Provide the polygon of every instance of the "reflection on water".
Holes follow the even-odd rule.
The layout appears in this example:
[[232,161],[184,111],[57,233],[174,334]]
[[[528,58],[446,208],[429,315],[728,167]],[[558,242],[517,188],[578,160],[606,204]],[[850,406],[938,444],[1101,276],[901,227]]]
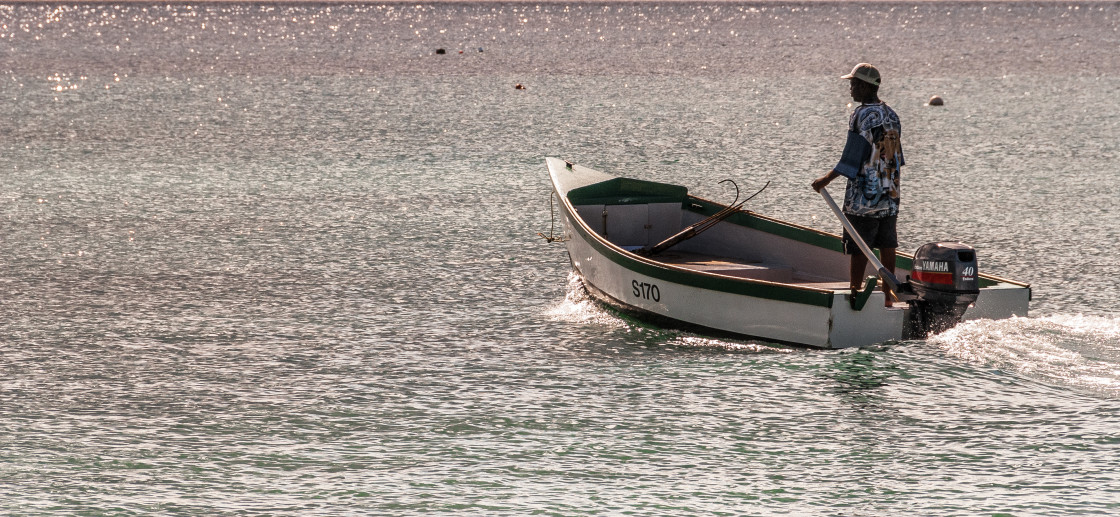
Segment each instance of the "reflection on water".
[[886,385],[896,374],[897,365],[887,363],[882,354],[875,353],[876,350],[882,351],[882,347],[869,347],[865,350],[857,349],[837,354],[835,361],[828,365],[823,375],[836,383],[835,389],[838,393],[870,395],[866,392]]

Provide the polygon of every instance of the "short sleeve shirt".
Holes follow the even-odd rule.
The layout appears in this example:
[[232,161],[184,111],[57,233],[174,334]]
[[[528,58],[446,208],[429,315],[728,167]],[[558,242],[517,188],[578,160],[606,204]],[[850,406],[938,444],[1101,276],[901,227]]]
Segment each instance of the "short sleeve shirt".
[[869,104],[863,104],[854,109],[849,122],[849,129],[862,135],[872,146],[870,156],[862,165],[855,178],[849,178],[845,193],[844,212],[851,215],[879,218],[897,216],[900,197],[900,167],[905,164],[900,141],[901,125],[897,114],[883,102]]

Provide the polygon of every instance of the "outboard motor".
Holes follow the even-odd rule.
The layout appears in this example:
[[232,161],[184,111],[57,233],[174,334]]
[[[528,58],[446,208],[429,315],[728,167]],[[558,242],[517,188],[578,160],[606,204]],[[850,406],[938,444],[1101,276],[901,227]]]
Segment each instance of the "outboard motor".
[[917,298],[911,302],[911,336],[920,338],[949,329],[959,322],[967,309],[979,297],[979,284],[976,252],[972,247],[962,243],[950,242],[937,242],[922,245],[915,254],[913,268],[909,278],[909,284]]

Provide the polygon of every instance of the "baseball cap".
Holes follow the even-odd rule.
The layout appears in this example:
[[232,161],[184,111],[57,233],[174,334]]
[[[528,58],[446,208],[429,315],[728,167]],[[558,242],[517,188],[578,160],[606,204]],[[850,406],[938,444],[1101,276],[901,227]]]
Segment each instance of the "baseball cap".
[[856,78],[873,85],[879,86],[881,82],[881,77],[879,72],[876,67],[868,63],[858,63],[850,73],[841,77],[843,79],[849,79]]

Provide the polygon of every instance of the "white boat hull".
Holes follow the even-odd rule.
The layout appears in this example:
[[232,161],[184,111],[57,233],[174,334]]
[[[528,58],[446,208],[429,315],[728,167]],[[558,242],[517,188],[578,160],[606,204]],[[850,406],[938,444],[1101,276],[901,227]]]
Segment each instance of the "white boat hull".
[[[829,348],[849,347],[902,339],[904,313],[903,309],[852,311],[844,293],[830,293],[834,299],[831,307],[821,306],[721,292],[666,280],[665,275],[652,276],[643,274],[609,259],[577,231],[572,233],[567,245],[573,267],[594,297],[624,310],[637,310],[685,325],[692,325],[721,332],[773,341]],[[867,303],[884,306],[883,292],[875,292]],[[578,224],[566,216],[565,225],[569,229]]]
[[[760,260],[750,264],[713,261],[704,265],[708,270],[699,272],[695,264],[685,266],[633,253],[628,249],[657,242],[703,216],[678,209],[659,215],[661,206],[674,207],[673,203],[614,205],[608,203],[574,205],[567,195],[572,190],[610,180],[611,176],[551,158],[547,161],[561,204],[566,243],[573,267],[593,296],[621,309],[683,326],[765,340],[827,348],[860,346],[907,338],[908,307],[885,307],[884,292],[867,290],[865,303],[857,310],[851,307],[846,281],[847,261],[843,255],[819,246],[839,237],[789,225],[782,227],[797,238],[764,232],[747,225],[721,221],[721,230],[699,236],[688,244],[691,250],[718,256],[719,252],[749,245]],[[1003,281],[984,291],[965,317],[1006,317],[1026,314],[1029,286]],[[623,225],[614,221],[634,219],[643,224]],[[770,226],[785,223],[758,219]]]

